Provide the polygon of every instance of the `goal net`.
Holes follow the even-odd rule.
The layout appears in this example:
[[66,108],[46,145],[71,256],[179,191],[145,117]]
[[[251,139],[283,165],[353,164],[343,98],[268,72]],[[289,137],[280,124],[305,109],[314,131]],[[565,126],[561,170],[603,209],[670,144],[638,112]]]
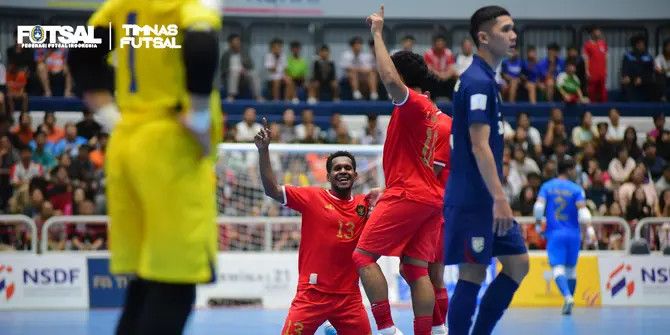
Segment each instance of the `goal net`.
[[[217,179],[217,201],[219,216],[219,250],[224,251],[275,251],[296,250],[300,240],[300,222],[299,213],[284,207],[273,200],[265,196],[260,177],[257,147],[251,143],[224,143],[219,145],[216,169]],[[367,193],[371,188],[383,186],[384,180],[382,165],[382,145],[325,145],[303,144],[270,144],[270,156],[273,170],[279,183],[297,186],[314,186],[329,187],[326,175],[326,161],[329,154],[341,150],[348,151],[356,157],[358,179],[354,186],[353,193]]]

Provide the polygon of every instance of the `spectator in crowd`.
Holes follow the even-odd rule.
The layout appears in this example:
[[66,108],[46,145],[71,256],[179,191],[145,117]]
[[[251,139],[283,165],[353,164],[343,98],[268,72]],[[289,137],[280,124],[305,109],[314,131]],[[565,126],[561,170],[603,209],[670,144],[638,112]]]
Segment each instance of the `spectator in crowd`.
[[342,124],[342,117],[340,113],[334,113],[331,115],[330,122],[330,127],[325,133],[324,138],[327,143],[336,143],[337,141],[338,134],[337,133],[340,128]]
[[0,209],[4,209],[7,208],[8,202],[12,194],[12,187],[10,181],[11,180],[10,176],[12,167],[19,161],[19,154],[15,150],[7,135],[0,136]]
[[102,126],[94,119],[94,115],[92,111],[86,108],[83,112],[83,120],[82,120],[76,124],[77,132],[78,135],[81,136],[87,140],[90,140],[98,135],[102,129]]
[[38,131],[35,136],[35,139],[30,143],[30,147],[32,150],[32,158],[33,162],[41,165],[47,171],[56,166],[57,162],[55,157],[53,154],[53,144],[47,142],[47,138],[46,133],[42,131]]
[[526,186],[521,189],[520,194],[517,200],[512,203],[512,207],[515,216],[533,216],[533,207],[536,200],[536,194],[534,189],[530,186]]
[[295,127],[296,133],[296,138],[302,142],[307,141],[310,143],[315,143],[318,141],[321,131],[321,130],[318,126],[314,124],[314,114],[313,110],[309,109],[304,109],[302,113],[302,123]]
[[666,190],[670,188],[670,164],[666,164],[666,166],[664,167],[662,175],[660,176],[655,184],[656,189],[657,193],[661,193]]
[[597,127],[598,135],[595,141],[597,151],[596,155],[600,168],[604,170],[608,170],[609,165],[611,161],[616,155],[616,144],[613,143],[607,140],[607,136],[609,125],[607,122],[598,122]]
[[28,81],[28,74],[27,70],[19,69],[15,67],[10,67],[7,72],[6,79],[7,91],[7,95],[6,99],[7,103],[7,114],[11,115],[19,106],[21,112],[28,113],[28,95],[26,88]]
[[400,48],[392,51],[391,55],[399,51],[405,51],[414,52],[414,48],[416,40],[414,36],[412,35],[405,35],[402,39],[400,44]]
[[58,96],[73,97],[72,88],[73,82],[67,64],[67,49],[63,48],[55,49],[41,49],[36,51],[37,68],[37,72],[45,97]]
[[542,138],[539,131],[531,125],[531,121],[528,112],[519,112],[517,115],[517,129],[524,129],[527,133],[529,141],[533,148],[534,154],[535,152],[535,157],[539,157],[541,155],[542,145]]
[[539,173],[541,172],[539,167],[535,161],[531,158],[527,156],[527,152],[524,149],[522,145],[517,144],[513,147],[513,151],[512,155],[513,159],[510,161],[510,170],[514,172],[518,172],[524,178],[522,178],[524,185],[526,182],[526,176],[530,173],[534,172]]
[[240,92],[240,87],[244,87],[250,91],[254,99],[262,100],[260,85],[260,81],[257,75],[254,71],[254,66],[253,61],[249,54],[242,47],[241,38],[239,34],[234,33],[227,36],[228,49],[222,54],[221,61],[221,68],[222,82],[226,84],[227,98],[230,102],[239,96]]
[[[663,191],[659,192],[660,196],[659,197],[659,205],[658,207],[659,211],[657,215],[657,216],[662,217],[670,217],[670,189],[664,189]],[[670,241],[666,241],[666,242],[670,242]]]
[[[71,238],[73,249],[77,250],[92,251],[105,249],[106,239],[106,228],[104,225],[83,223],[72,226]],[[95,204],[90,200],[86,199],[81,202],[78,208],[77,215],[95,215]]]
[[101,132],[97,137],[97,141],[96,146],[93,151],[90,152],[89,158],[95,169],[99,170],[103,169],[104,165],[106,150],[109,138],[109,133]]
[[577,65],[574,60],[569,60],[565,66],[565,72],[561,72],[556,79],[556,87],[561,95],[563,102],[571,104],[588,102],[588,99],[584,97],[581,87],[581,82],[577,74]]
[[[48,185],[46,193],[49,203],[53,205],[53,209],[58,211],[64,215],[72,215],[73,211],[73,194],[72,185],[68,175],[68,166],[64,165],[59,165],[51,171],[51,183]],[[64,155],[62,155],[68,157],[70,156]]]
[[29,113],[23,111],[19,116],[19,124],[12,129],[12,133],[16,135],[20,141],[22,146],[27,146],[33,139],[34,131],[32,127],[32,119]]
[[308,100],[307,102],[311,104],[318,102],[322,91],[330,96],[331,96],[334,101],[339,101],[339,88],[336,77],[336,70],[334,62],[330,58],[330,51],[328,46],[324,44],[320,48],[318,54],[319,58],[313,62],[312,79],[309,86]]
[[597,131],[593,125],[592,120],[592,113],[589,111],[584,111],[581,116],[580,124],[572,130],[572,143],[576,148],[581,149],[583,148],[585,144],[591,142],[597,135]]
[[564,139],[555,143],[553,149],[553,153],[550,157],[550,160],[555,161],[557,164],[562,162],[566,160],[572,159],[572,156],[568,154],[569,147],[569,143],[568,140]]
[[636,166],[635,161],[630,157],[627,149],[622,147],[617,151],[617,157],[609,163],[608,172],[614,182],[619,185],[627,181]]
[[656,192],[655,185],[650,181],[646,181],[647,173],[646,167],[642,164],[637,164],[628,181],[619,187],[616,191],[618,195],[618,201],[625,210],[633,197],[636,190],[641,189],[644,191],[647,204],[653,209],[657,204],[658,196]]
[[620,115],[619,111],[615,108],[610,108],[608,115],[609,116],[608,125],[607,140],[614,143],[619,143],[623,140],[625,133],[626,126],[620,122]]
[[585,62],[584,57],[581,55],[578,47],[574,45],[570,45],[567,49],[566,66],[570,61],[576,65],[576,74],[580,81],[580,87],[584,96],[587,97],[588,88],[587,81]]
[[661,97],[662,100],[667,102],[670,101],[670,39],[663,40],[663,45],[661,51],[655,59],[655,69],[659,77],[662,96]]
[[665,250],[669,245],[670,247],[670,223],[666,222],[661,227],[658,233],[658,238],[659,246],[660,244],[659,250],[665,251]]
[[665,130],[664,128],[665,122],[665,117],[664,112],[661,111],[654,114],[653,118],[654,128],[647,133],[647,139],[648,141],[657,142],[659,138]]
[[586,198],[593,202],[595,207],[599,213],[605,214],[609,205],[614,201],[614,194],[612,190],[612,183],[608,173],[606,171],[602,171],[597,164],[589,163],[589,167],[587,171],[589,178],[585,190]]
[[539,86],[540,90],[544,93],[547,101],[554,101],[554,95],[556,87],[556,79],[559,74],[565,70],[565,63],[563,59],[559,57],[560,47],[557,43],[550,43],[547,47],[547,57],[540,61],[538,65],[541,76]]
[[507,201],[511,203],[516,200],[516,195],[518,191],[515,189],[515,185],[512,184],[509,179],[510,175],[510,170],[509,163],[503,161],[503,166],[502,170],[503,174],[501,180],[502,185],[505,196]]
[[281,96],[281,89],[283,84],[286,85],[288,80],[285,74],[285,70],[287,65],[287,61],[285,56],[283,53],[283,40],[276,38],[270,42],[269,46],[270,52],[266,54],[264,63],[271,90],[271,98],[275,101],[279,101]]
[[43,123],[39,126],[40,130],[44,131],[47,135],[47,142],[54,144],[56,143],[65,137],[65,132],[63,128],[59,127],[56,123],[56,119],[54,111],[46,111],[43,118]]
[[361,140],[361,144],[383,144],[385,138],[383,130],[379,127],[378,122],[378,117],[375,113],[371,113],[367,115],[367,123],[364,129],[364,133]]
[[657,147],[657,151],[659,156],[663,157],[666,161],[670,161],[670,130],[664,130],[661,135],[659,140],[656,141]]
[[501,67],[501,75],[506,84],[505,87],[504,94],[508,101],[512,103],[516,102],[519,85],[521,81],[523,65],[523,62],[519,55],[519,47],[517,46],[510,57],[503,60]]
[[291,55],[287,58],[287,65],[285,70],[286,76],[286,100],[295,103],[299,102],[297,95],[297,89],[304,87],[308,69],[307,61],[301,55],[301,51],[302,47],[300,42],[296,41],[292,41],[290,44]]
[[473,59],[474,51],[474,44],[470,38],[467,37],[462,40],[461,45],[461,52],[456,56],[456,60],[454,65],[455,67],[455,71],[459,77],[471,64]]
[[281,143],[291,143],[295,141],[297,136],[296,132],[295,115],[294,110],[289,108],[285,110],[282,116],[282,122],[280,126],[280,132],[279,139]]
[[86,139],[78,135],[76,126],[72,123],[67,123],[65,126],[65,137],[59,141],[54,145],[53,152],[55,156],[59,156],[65,153],[71,157],[77,156],[79,146],[87,143]]
[[32,150],[27,146],[20,149],[20,160],[12,166],[10,173],[10,180],[12,187],[17,188],[23,185],[27,185],[32,178],[43,175],[44,171],[42,166],[32,161]]
[[262,126],[256,120],[256,110],[251,107],[247,107],[244,111],[243,116],[243,120],[236,124],[236,138],[235,138],[237,142],[253,142],[255,135],[261,130]]
[[424,60],[430,72],[436,77],[437,81],[435,85],[431,90],[431,94],[433,98],[444,97],[452,97],[454,87],[458,74],[454,66],[455,58],[451,50],[446,47],[447,40],[445,36],[441,35],[437,35],[433,37],[432,47],[424,53]]
[[68,170],[68,175],[70,179],[76,183],[79,182],[89,182],[93,180],[95,168],[93,164],[90,160],[90,147],[86,144],[84,144],[79,147],[77,158],[72,160],[71,164]]
[[550,119],[548,123],[547,128],[543,142],[545,153],[550,154],[552,153],[552,150],[556,144],[563,141],[568,139],[568,138],[562,112],[559,108],[552,108],[551,113]]
[[627,101],[650,101],[655,100],[656,90],[654,78],[654,61],[653,57],[647,50],[646,38],[641,35],[635,35],[631,40],[632,50],[626,53],[623,58],[621,70],[621,82],[623,92]]
[[642,151],[639,146],[637,142],[637,133],[634,127],[629,126],[625,129],[623,143],[622,141],[621,145],[628,150],[630,157],[637,161],[642,158]]
[[544,165],[542,171],[542,180],[545,182],[557,176],[557,162],[553,160],[548,160]]
[[363,41],[360,37],[356,36],[349,41],[350,49],[345,51],[342,55],[340,61],[340,66],[343,70],[346,78],[351,88],[354,100],[359,100],[363,99],[364,93],[369,92],[369,96],[370,100],[376,100],[380,98],[377,89],[377,75],[374,69],[374,60],[371,54],[363,51]]
[[643,218],[653,216],[652,208],[648,205],[644,189],[640,188],[636,188],[634,192],[631,201],[627,205],[625,213],[625,217],[629,222],[634,221],[636,222]]
[[5,106],[6,102],[6,98],[5,93],[7,88],[6,83],[6,76],[7,78],[6,68],[2,60],[2,56],[0,53],[0,115],[6,115]]
[[644,142],[643,149],[644,153],[641,162],[644,163],[648,170],[654,180],[657,180],[661,175],[666,164],[665,160],[657,155],[656,146],[654,142]]
[[593,27],[590,31],[589,38],[584,44],[583,49],[588,87],[588,96],[591,102],[607,102],[607,97],[606,81],[607,79],[607,62],[608,46],[601,29],[597,27]]
[[522,74],[522,82],[524,86],[528,93],[528,98],[529,102],[533,104],[537,102],[537,94],[538,86],[542,78],[542,70],[538,60],[537,51],[535,46],[529,45],[526,51],[526,58],[523,63]]

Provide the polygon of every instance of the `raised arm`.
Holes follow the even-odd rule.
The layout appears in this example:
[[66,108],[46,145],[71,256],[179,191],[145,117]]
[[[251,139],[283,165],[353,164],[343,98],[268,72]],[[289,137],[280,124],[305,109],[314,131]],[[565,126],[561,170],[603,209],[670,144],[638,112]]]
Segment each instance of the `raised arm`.
[[263,127],[255,137],[254,141],[259,153],[259,163],[261,178],[265,194],[275,200],[283,204],[287,203],[282,189],[278,183],[272,168],[269,152],[270,136],[270,130],[267,123],[267,119],[263,117]]
[[403,82],[392,61],[384,42],[382,34],[384,21],[384,6],[381,6],[380,11],[369,16],[367,19],[368,24],[370,24],[374,42],[375,53],[377,65],[377,69],[381,80],[393,101],[398,102],[405,101],[409,93],[407,88]]

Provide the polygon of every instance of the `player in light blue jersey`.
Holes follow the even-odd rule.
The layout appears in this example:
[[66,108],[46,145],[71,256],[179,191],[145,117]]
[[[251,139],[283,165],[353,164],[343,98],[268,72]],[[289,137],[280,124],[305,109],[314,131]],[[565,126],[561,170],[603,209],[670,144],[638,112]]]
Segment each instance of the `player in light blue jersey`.
[[563,315],[570,315],[574,304],[574,296],[576,285],[576,273],[575,268],[577,263],[580,246],[580,223],[591,224],[591,215],[585,204],[585,194],[582,187],[570,180],[575,180],[576,172],[576,166],[574,160],[566,160],[559,163],[559,176],[544,183],[541,187],[534,208],[534,214],[536,221],[536,229],[541,230],[541,222],[546,210],[546,227],[545,234],[547,241],[547,251],[550,265],[552,268],[555,281],[564,298]]

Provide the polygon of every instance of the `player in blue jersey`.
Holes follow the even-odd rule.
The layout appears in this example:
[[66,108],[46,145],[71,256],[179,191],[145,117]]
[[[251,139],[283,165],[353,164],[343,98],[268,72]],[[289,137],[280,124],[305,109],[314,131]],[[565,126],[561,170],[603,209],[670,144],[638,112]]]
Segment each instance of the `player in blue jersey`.
[[470,33],[478,48],[478,55],[474,56],[472,64],[461,76],[456,85],[453,101],[454,108],[452,129],[453,139],[450,176],[447,184],[444,207],[445,264],[459,264],[459,279],[449,304],[448,315],[448,326],[450,335],[465,335],[469,333],[480,287],[486,276],[486,270],[493,256],[497,257],[504,267],[489,286],[481,301],[478,315],[471,334],[490,334],[508,306],[513,296],[528,270],[528,254],[518,225],[515,220],[501,183],[503,147],[503,121],[500,109],[501,99],[494,71],[504,58],[512,53],[516,45],[516,35],[513,21],[508,11],[498,6],[487,6],[476,11],[470,19]]
[[576,285],[576,276],[575,267],[577,263],[580,246],[580,223],[588,224],[591,220],[591,215],[585,204],[585,193],[581,186],[571,181],[576,178],[576,166],[574,160],[566,160],[559,163],[558,171],[559,176],[544,183],[541,187],[534,208],[534,215],[536,219],[536,228],[540,230],[540,224],[546,210],[546,227],[545,234],[547,241],[547,251],[549,263],[552,268],[555,281],[564,298],[563,314],[570,315],[574,302],[574,296]]

